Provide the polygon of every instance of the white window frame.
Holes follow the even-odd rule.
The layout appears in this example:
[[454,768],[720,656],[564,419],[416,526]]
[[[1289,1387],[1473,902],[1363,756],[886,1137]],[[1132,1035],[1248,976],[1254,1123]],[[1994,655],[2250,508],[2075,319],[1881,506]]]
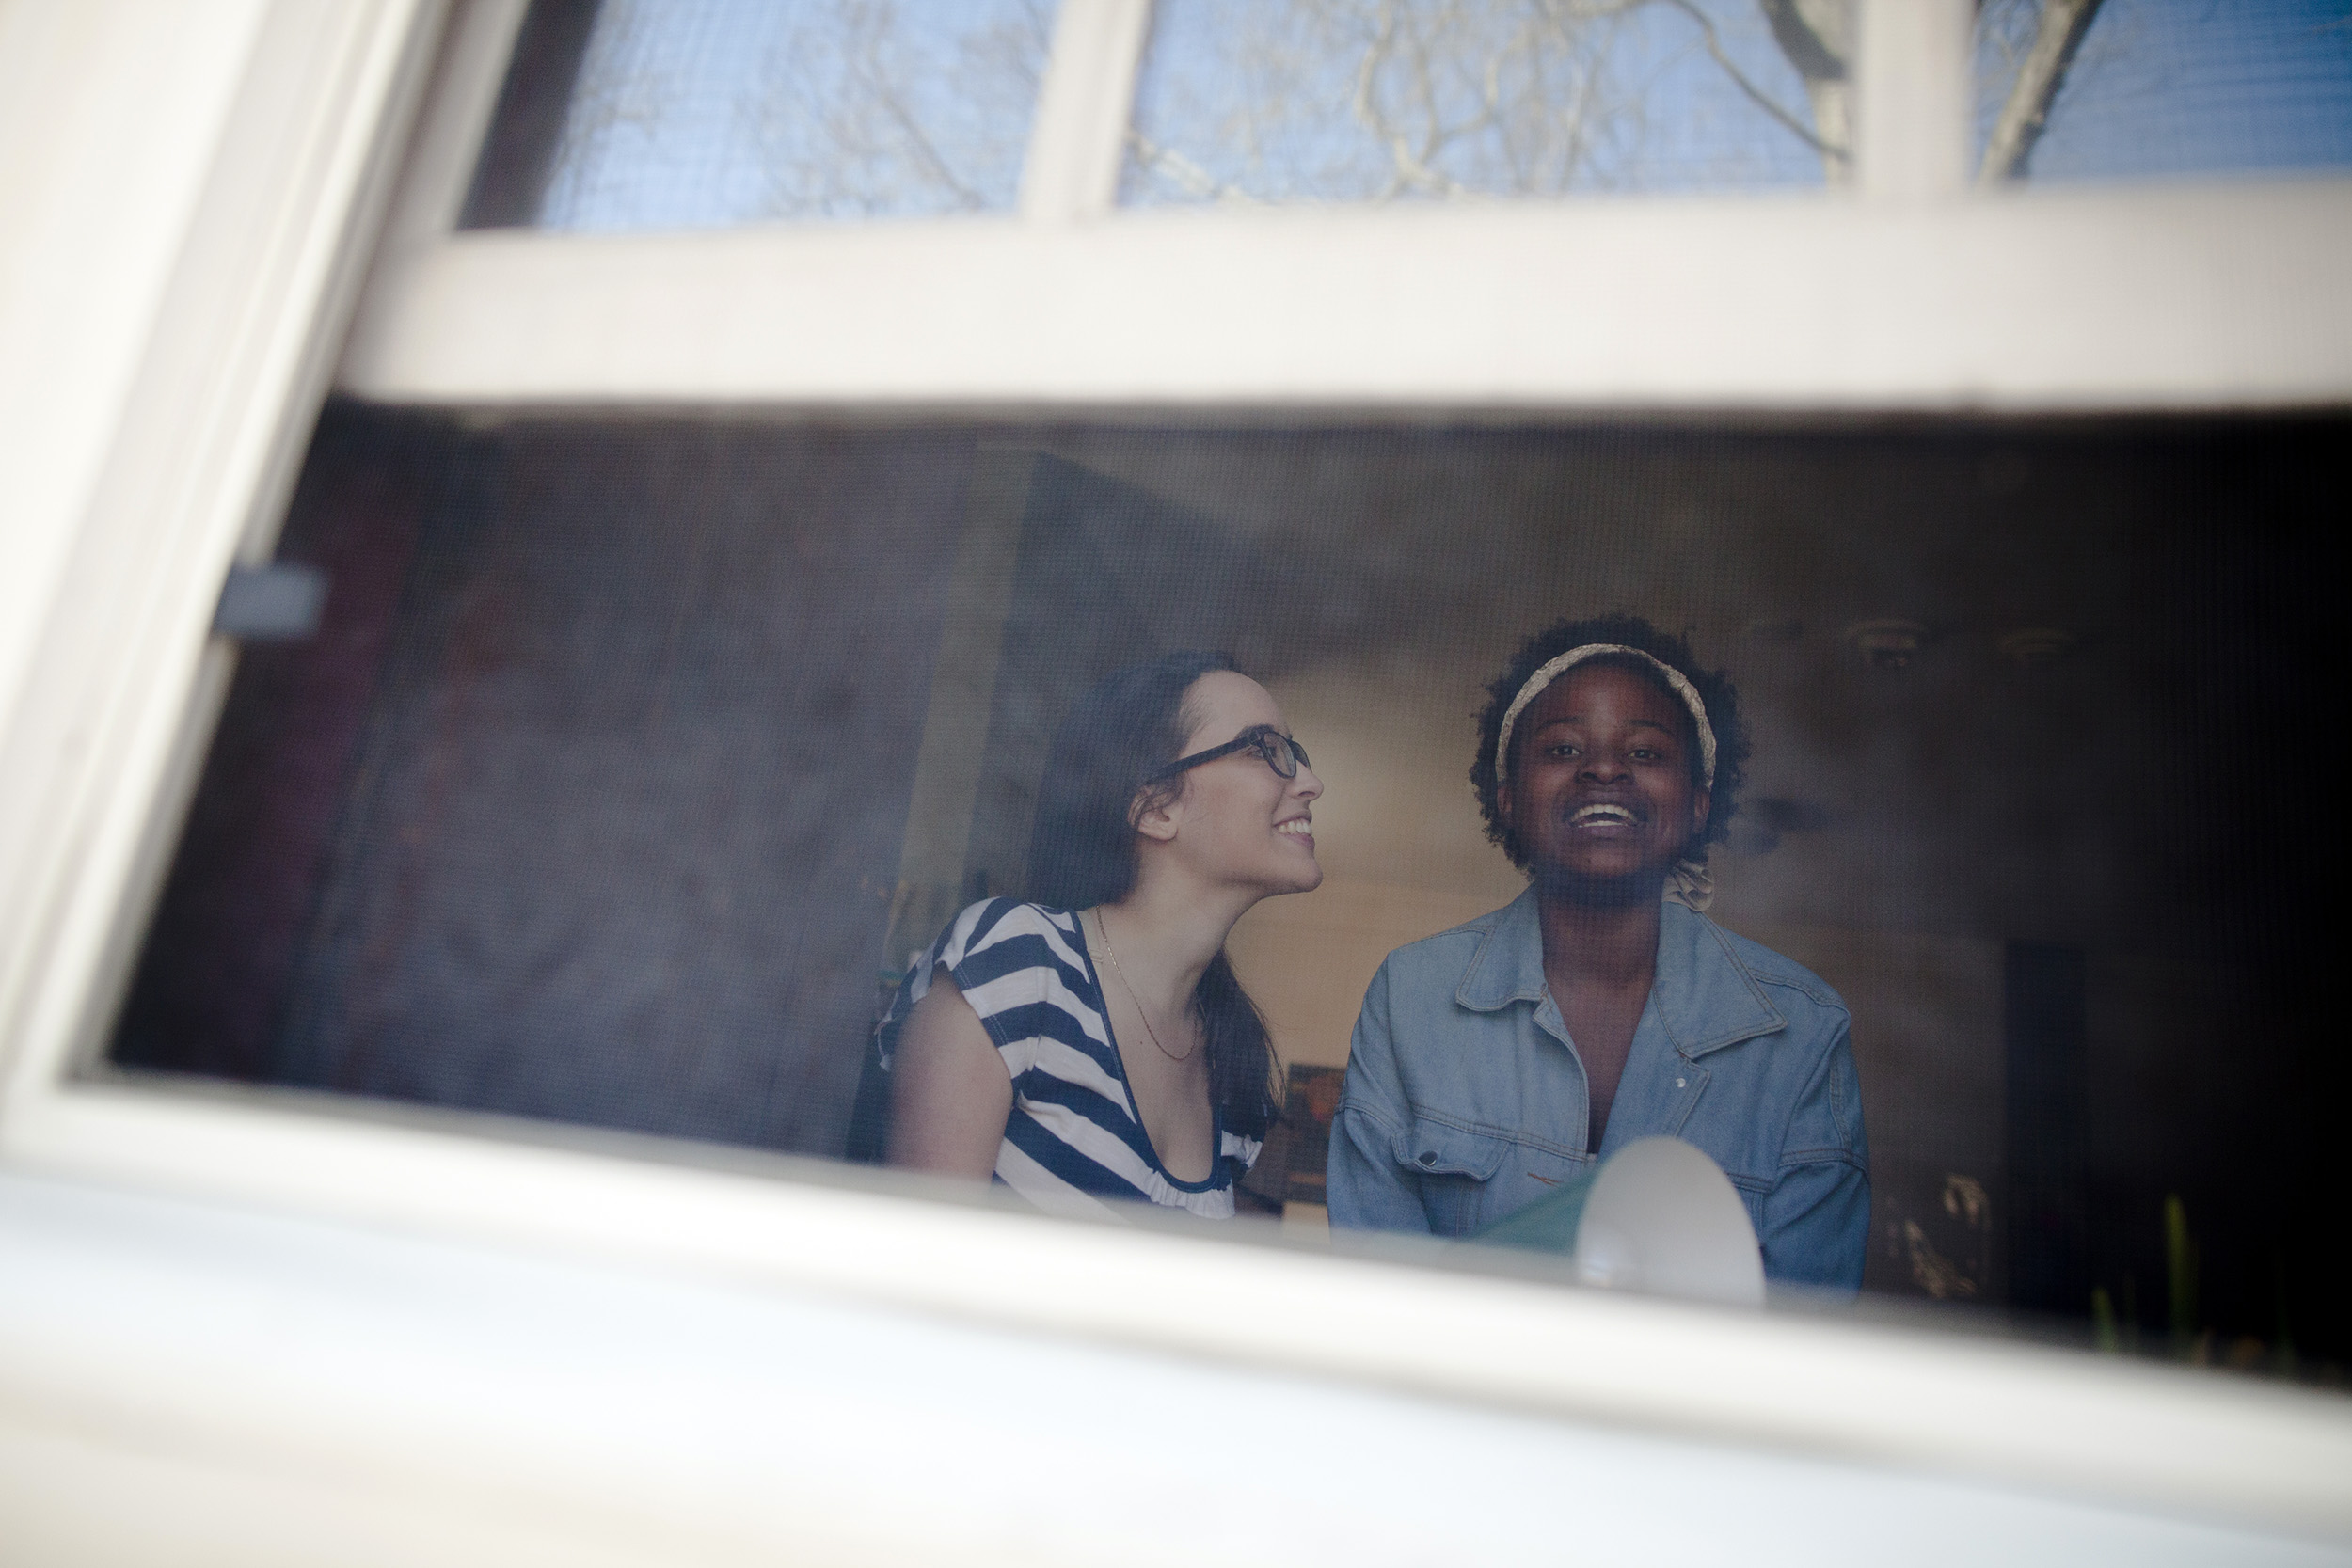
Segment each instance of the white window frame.
[[[1383,410],[2099,410],[2329,405],[2352,394],[2352,305],[2335,260],[2352,251],[2352,183],[2329,180],[2171,189],[1972,193],[1963,176],[1967,0],[1867,0],[1860,181],[1851,195],[1412,211],[1117,214],[1109,203],[1144,8],[1138,0],[1067,0],[1020,214],[1010,220],[616,238],[452,231],[458,200],[521,12],[520,0],[481,0],[448,25],[434,0],[241,0],[257,16],[217,144],[85,502],[57,516],[66,559],[0,739],[0,1158],[8,1167],[726,1274],[1074,1335],[1514,1407],[2337,1533],[2352,1532],[2352,1405],[2290,1389],[1869,1323],[1715,1312],[1425,1265],[1435,1253],[1324,1257],[1236,1225],[1233,1244],[1153,1227],[1054,1223],[810,1162],[646,1142],[644,1160],[548,1129],[230,1087],[178,1091],[73,1071],[95,1057],[234,662],[206,627],[230,561],[265,555],[332,365],[352,395],[421,404],[771,403],[998,415],[1128,407],[1379,417]],[[406,132],[428,76],[439,83],[412,149]],[[1578,308],[1605,280],[1620,291],[1608,316]],[[375,270],[347,335],[362,261]]]
[[[1015,214],[889,223],[758,227],[677,235],[453,230],[475,142],[452,134],[423,162],[344,355],[341,386],[360,398],[425,404],[754,402],[884,408],[1239,410],[2097,412],[2340,404],[2352,395],[2352,298],[2339,263],[2352,239],[2352,181],[2331,178],[1979,190],[1969,178],[1968,0],[1863,0],[1853,186],[1774,195],[1378,207],[1116,210],[1112,202],[1149,0],[1066,0]],[[459,85],[436,119],[453,130],[480,126],[498,85],[488,74]]]

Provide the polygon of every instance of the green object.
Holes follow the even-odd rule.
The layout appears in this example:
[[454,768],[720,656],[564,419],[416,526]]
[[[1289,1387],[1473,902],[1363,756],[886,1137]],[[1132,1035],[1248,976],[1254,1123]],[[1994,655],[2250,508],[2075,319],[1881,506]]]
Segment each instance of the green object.
[[1466,1239],[1483,1245],[1507,1246],[1567,1257],[1574,1256],[1582,1212],[1601,1167],[1597,1166]]
[[2177,1195],[2167,1195],[2164,1214],[2172,1347],[2175,1356],[2187,1359],[2198,1335],[2198,1252],[2186,1220],[2185,1206]]
[[2094,1288],[2091,1296],[2091,1308],[2095,1346],[2100,1352],[2112,1354],[2121,1353],[2121,1340],[2111,1298],[2106,1289],[2102,1286]]

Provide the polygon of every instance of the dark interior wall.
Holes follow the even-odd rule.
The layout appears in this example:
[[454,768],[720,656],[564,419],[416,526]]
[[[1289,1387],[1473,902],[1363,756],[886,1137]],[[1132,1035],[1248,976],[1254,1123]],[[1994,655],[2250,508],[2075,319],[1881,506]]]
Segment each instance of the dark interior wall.
[[2090,1292],[2089,1169],[2088,994],[2086,956],[2078,946],[2017,940],[2004,945],[2003,1011],[2008,1123],[2007,1193],[2011,1301],[2040,1311],[2078,1312]]
[[319,634],[303,643],[245,648],[111,1051],[115,1061],[244,1080],[265,1080],[294,958],[319,897],[318,878],[350,784],[353,758],[399,627],[418,539],[427,518],[441,515],[485,455],[482,446],[447,432],[366,420],[331,409],[319,428],[279,542],[279,559],[322,569],[330,587]]
[[[1023,884],[1041,774],[1061,720],[1079,694],[1120,667],[1183,649],[1231,651],[1251,617],[1247,607],[1277,586],[1258,549],[1175,502],[1041,453],[1033,459],[1021,540],[967,860],[969,895],[1017,891]],[[1273,673],[1262,658],[1248,665],[1261,677]]]
[[[837,1143],[866,1028],[970,443],[922,435],[872,439],[703,427],[436,434],[421,447],[409,421],[344,409],[330,414],[280,553],[339,571],[321,641],[250,660],[225,716],[188,844],[166,892],[119,1034],[118,1061],[693,1137],[830,1152]],[[417,539],[389,626],[355,627],[384,597],[338,567],[365,541],[413,528]],[[252,984],[227,989],[210,965],[227,951]],[[363,509],[353,499],[387,490],[422,503]],[[379,657],[325,657],[365,637]]]

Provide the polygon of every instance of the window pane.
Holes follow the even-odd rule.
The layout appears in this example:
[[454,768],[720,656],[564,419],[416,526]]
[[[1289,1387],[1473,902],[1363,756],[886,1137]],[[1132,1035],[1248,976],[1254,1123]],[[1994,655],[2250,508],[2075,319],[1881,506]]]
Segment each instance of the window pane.
[[1571,8],[1524,0],[1162,0],[1141,73],[1122,192],[1128,203],[1368,201],[1817,185],[1846,175],[1851,9],[1841,3],[1758,7],[1744,0],[1639,0]]
[[[540,227],[581,230],[715,228],[766,222],[865,219],[1009,211],[1013,205],[1052,22],[1052,0],[829,0],[786,6],[759,0],[604,0],[585,46],[532,217]],[[528,96],[510,88],[501,116],[525,114]],[[517,82],[536,63],[517,54]]]
[[[1488,836],[1468,778],[1485,691],[1524,638],[1558,620],[1626,610],[1681,635],[1733,684],[1753,749],[1708,858],[1720,940],[1775,970],[1776,1017],[1843,1006],[1859,1082],[1846,1121],[1722,1144],[1780,1030],[1740,1037],[1680,1019],[1698,1072],[1669,1069],[1643,1101],[1630,1058],[1614,1112],[1705,1144],[1762,1206],[1800,1154],[1836,1164],[1857,1102],[1868,1144],[1867,1290],[1933,1302],[2050,1312],[2121,1347],[2265,1368],[2344,1360],[2332,949],[2331,751],[2308,736],[2342,666],[2330,568],[2348,447],[2342,420],[1686,429],[1587,426],[1238,429],[581,416],[483,420],[337,405],[322,423],[279,550],[330,578],[324,625],[308,641],[246,645],[112,1044],[113,1065],[837,1157],[851,1148],[878,1014],[960,910],[1030,886],[1049,754],[1073,701],[1108,672],[1183,648],[1225,648],[1261,682],[1312,760],[1315,889],[1264,897],[1233,927],[1227,950],[1291,1071],[1286,1106],[1233,1202],[1313,1226],[1366,988],[1391,951],[1509,906],[1527,883]],[[1432,1109],[1450,1165],[1424,1188],[1430,1223],[1489,1224],[1590,1161],[1589,1127],[1533,1092]],[[1223,779],[1273,778],[1246,756]]]
[[2089,7],[2039,0],[1989,0],[1979,8],[1977,41],[1977,145],[1987,177],[2064,181],[2352,166],[2352,7],[2340,0],[2109,0]]

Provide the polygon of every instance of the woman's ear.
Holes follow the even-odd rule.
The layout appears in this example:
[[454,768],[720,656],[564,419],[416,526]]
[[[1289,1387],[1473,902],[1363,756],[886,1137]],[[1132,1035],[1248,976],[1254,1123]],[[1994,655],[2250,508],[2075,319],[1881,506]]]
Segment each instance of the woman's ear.
[[1693,836],[1705,831],[1711,813],[1711,791],[1705,789],[1694,790],[1692,800],[1692,832]]
[[1506,829],[1514,828],[1514,800],[1511,785],[1506,780],[1497,784],[1497,810],[1500,820]]
[[1138,834],[1161,842],[1171,841],[1176,835],[1182,790],[1148,789],[1138,792],[1129,809],[1129,821]]

